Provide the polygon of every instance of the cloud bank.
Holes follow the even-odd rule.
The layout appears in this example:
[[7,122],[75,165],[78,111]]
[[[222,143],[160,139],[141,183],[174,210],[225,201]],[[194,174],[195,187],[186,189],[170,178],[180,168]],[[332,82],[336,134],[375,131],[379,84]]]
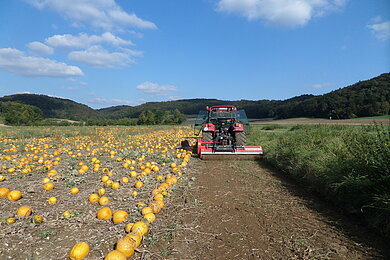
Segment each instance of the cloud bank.
[[30,56],[26,56],[23,52],[13,48],[2,48],[0,51],[0,69],[13,73],[20,75],[27,76],[36,76],[55,77],[59,77],[80,76],[84,75],[82,71],[79,67],[75,66],[70,66],[64,63],[51,60],[46,58]]
[[306,25],[313,17],[322,16],[340,9],[344,6],[347,0],[220,0],[217,4],[217,11],[228,13],[238,14],[245,17],[249,20],[263,20],[268,24],[283,27],[287,27],[292,28]]

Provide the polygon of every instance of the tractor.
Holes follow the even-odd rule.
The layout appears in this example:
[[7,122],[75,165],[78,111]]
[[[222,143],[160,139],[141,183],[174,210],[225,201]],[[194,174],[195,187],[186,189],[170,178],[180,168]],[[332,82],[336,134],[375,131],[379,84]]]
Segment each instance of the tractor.
[[201,159],[223,159],[227,158],[242,159],[248,159],[257,158],[264,153],[260,146],[246,146],[246,135],[249,131],[249,124],[244,110],[239,110],[234,106],[225,105],[223,106],[216,106],[206,107],[206,111],[200,111],[197,119],[195,123],[195,134],[199,136],[196,146],[196,151]]

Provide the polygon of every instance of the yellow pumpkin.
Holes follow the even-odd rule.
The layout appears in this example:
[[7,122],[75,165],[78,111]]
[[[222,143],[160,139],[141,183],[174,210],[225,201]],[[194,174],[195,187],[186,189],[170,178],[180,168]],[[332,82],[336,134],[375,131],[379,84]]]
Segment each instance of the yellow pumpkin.
[[105,256],[104,260],[125,260],[127,259],[125,255],[119,251],[118,250],[114,250],[110,252]]
[[145,235],[148,231],[148,224],[144,222],[140,221],[138,222],[136,222],[133,226],[131,231],[134,232],[135,232],[141,235],[141,236]]
[[160,212],[161,210],[161,208],[157,201],[155,201],[151,202],[148,206],[152,209],[152,213],[156,214]]
[[7,196],[10,191],[8,188],[0,188],[0,198],[7,197]]
[[96,194],[91,194],[89,197],[89,202],[94,203],[95,203],[99,200],[99,196]]
[[34,217],[33,215],[32,221],[33,223],[38,224],[42,223],[43,222],[43,218],[41,216],[37,215],[35,215]]
[[163,201],[164,200],[164,196],[161,194],[157,194],[154,196],[154,200],[159,201]]
[[69,258],[73,260],[80,260],[85,258],[89,253],[90,249],[88,243],[84,242],[77,242],[72,248],[69,254]]
[[134,248],[135,244],[133,240],[130,238],[126,236],[124,236],[117,241],[115,249],[122,253],[126,258],[129,258],[134,255]]
[[18,215],[23,217],[26,216],[30,216],[32,212],[31,208],[27,206],[23,206],[19,208],[17,212]]
[[54,189],[54,184],[49,182],[47,183],[45,183],[44,186],[44,190],[48,190],[47,191]]
[[135,188],[141,188],[143,186],[143,182],[139,181],[137,181],[134,185]]
[[113,215],[113,219],[112,219],[115,224],[119,224],[126,220],[128,216],[128,213],[127,212],[122,210],[120,210],[116,211]]
[[144,218],[150,223],[152,223],[156,218],[155,214],[151,213],[148,213],[144,215]]
[[111,186],[112,189],[119,189],[120,187],[120,183],[118,182],[113,182]]
[[143,207],[141,211],[142,215],[145,215],[149,213],[153,213],[153,212],[152,208],[148,207]]
[[76,187],[75,187],[71,189],[70,192],[72,194],[77,194],[79,191],[80,190]]
[[97,218],[103,220],[107,220],[111,218],[112,216],[112,210],[108,207],[103,207],[105,208],[101,208],[97,213]]
[[11,224],[15,223],[16,219],[11,217],[12,218],[7,218],[6,220],[6,224]]
[[103,188],[101,188],[98,190],[98,194],[101,196],[103,196],[106,192],[107,191]]
[[129,238],[133,241],[134,245],[135,249],[136,248],[140,246],[142,240],[142,236],[138,233],[137,232],[133,232],[128,234],[125,236]]
[[134,223],[128,223],[127,225],[126,223],[125,230],[127,233],[131,232],[132,226],[133,228]]
[[102,196],[99,200],[99,204],[102,205],[107,205],[109,201],[108,197],[103,196],[103,198]]
[[57,203],[57,199],[55,197],[51,197],[48,199],[48,203],[51,204],[56,204]]
[[14,201],[18,200],[22,197],[22,193],[18,190],[14,190],[10,191],[7,195],[8,200],[10,201]]

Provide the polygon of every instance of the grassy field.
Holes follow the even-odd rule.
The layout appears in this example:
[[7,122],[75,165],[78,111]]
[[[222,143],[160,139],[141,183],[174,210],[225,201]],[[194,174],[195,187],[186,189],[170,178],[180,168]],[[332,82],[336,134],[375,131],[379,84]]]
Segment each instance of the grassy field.
[[368,223],[384,234],[390,237],[390,137],[389,126],[376,125],[370,126],[322,125],[267,125],[261,126],[252,126],[250,137],[247,138],[250,144],[262,145],[265,152],[264,160],[297,180],[310,189],[321,194],[350,213],[361,215],[366,219]]

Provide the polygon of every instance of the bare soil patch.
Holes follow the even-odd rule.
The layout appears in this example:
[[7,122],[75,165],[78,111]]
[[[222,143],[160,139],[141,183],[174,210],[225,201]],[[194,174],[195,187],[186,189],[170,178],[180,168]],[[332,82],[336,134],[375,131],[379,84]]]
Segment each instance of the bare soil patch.
[[159,220],[159,228],[153,229],[145,241],[146,249],[139,255],[139,259],[389,259],[389,250],[385,249],[385,244],[357,221],[338,212],[335,208],[322,202],[314,196],[304,191],[292,181],[287,180],[280,174],[263,166],[257,162],[239,161],[203,161],[197,160],[189,171],[192,181],[189,186],[179,186],[163,216]]

